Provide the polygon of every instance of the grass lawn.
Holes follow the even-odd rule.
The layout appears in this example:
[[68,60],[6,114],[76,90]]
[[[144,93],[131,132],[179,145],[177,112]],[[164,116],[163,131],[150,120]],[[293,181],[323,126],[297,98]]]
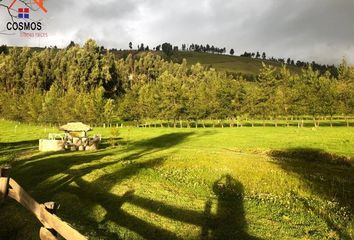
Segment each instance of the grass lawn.
[[[60,203],[59,216],[91,239],[352,239],[354,235],[354,170],[353,166],[354,148],[354,129],[342,127],[323,129],[273,127],[209,129],[127,128],[119,129],[119,139],[110,140],[111,130],[100,128],[94,129],[105,137],[103,149],[93,152],[40,153],[36,150],[39,139],[54,129],[35,126],[0,121],[0,161],[12,163],[12,177],[40,202],[53,201]],[[34,217],[14,201],[8,200],[0,206],[0,239],[38,239],[39,223]],[[115,147],[110,146],[111,141],[118,141],[119,145]]]

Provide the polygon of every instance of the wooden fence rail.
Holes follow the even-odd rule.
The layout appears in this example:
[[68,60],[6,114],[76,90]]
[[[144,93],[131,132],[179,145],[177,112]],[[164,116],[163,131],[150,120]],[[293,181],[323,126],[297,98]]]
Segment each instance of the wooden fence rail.
[[28,210],[33,213],[38,220],[43,224],[39,234],[41,240],[57,240],[57,234],[68,240],[86,240],[87,238],[81,234],[67,223],[62,220],[54,214],[57,208],[57,204],[53,202],[43,203],[45,204],[40,204],[33,199],[18,183],[9,177],[10,173],[10,168],[0,168],[0,204],[7,196],[15,200]]

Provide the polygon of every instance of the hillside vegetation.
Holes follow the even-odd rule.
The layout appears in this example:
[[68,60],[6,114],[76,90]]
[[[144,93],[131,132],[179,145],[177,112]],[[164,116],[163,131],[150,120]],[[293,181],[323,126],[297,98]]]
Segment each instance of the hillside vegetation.
[[[191,65],[199,63],[206,67],[214,68],[220,71],[223,71],[231,73],[241,73],[247,75],[253,76],[257,76],[262,68],[262,63],[276,67],[280,69],[282,66],[281,64],[273,61],[258,59],[251,58],[247,57],[233,56],[220,54],[216,54],[195,52],[184,52],[180,51],[175,54],[176,58],[185,59]],[[301,68],[294,66],[288,66],[289,70],[293,73],[301,73]]]
[[[343,61],[339,68],[337,77],[327,72],[323,74],[309,67],[297,74],[285,65],[280,68],[272,65],[262,65],[257,76],[251,80],[237,74],[229,74],[198,64],[191,65],[194,61],[205,60],[204,64],[209,65],[213,62],[222,66],[232,65],[230,69],[236,68],[243,61],[244,67],[249,58],[244,58],[198,53],[180,53],[192,58],[178,63],[167,61],[160,56],[150,52],[143,52],[137,55],[129,55],[123,59],[117,59],[114,53],[99,47],[94,40],[88,40],[82,47],[74,44],[65,49],[48,48],[42,51],[33,51],[27,48],[13,48],[6,54],[0,54],[0,115],[6,119],[24,122],[57,124],[72,121],[82,121],[93,124],[124,122],[133,122],[137,125],[151,120],[172,122],[174,126],[180,121],[200,123],[206,121],[228,121],[231,125],[245,121],[251,124],[258,120],[272,120],[277,127],[277,121],[295,119],[300,122],[311,117],[314,127],[320,126],[319,120],[328,119],[333,126],[333,120],[337,116],[343,120],[350,126],[350,119],[354,112],[354,68]],[[252,72],[257,68],[253,68],[246,71]]]

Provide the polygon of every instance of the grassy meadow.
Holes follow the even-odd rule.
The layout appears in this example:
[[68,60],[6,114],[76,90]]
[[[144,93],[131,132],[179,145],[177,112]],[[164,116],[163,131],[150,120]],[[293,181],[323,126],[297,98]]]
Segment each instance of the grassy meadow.
[[[118,138],[114,129],[97,127],[94,131],[104,137],[102,148],[94,152],[38,153],[38,139],[57,129],[49,127],[43,127],[0,121],[0,164],[10,163],[12,167],[12,177],[40,202],[55,201],[60,203],[59,216],[91,239],[321,239],[352,239],[354,235],[354,163],[354,129],[344,127],[298,128],[294,127],[216,128],[118,128]],[[8,200],[0,206],[0,239],[38,239],[39,223],[32,215],[12,200]]]
[[[234,56],[219,54],[215,54],[195,52],[178,52],[177,57],[186,59],[188,64],[192,65],[198,63],[199,63],[205,66],[210,66],[220,71],[248,74],[249,75],[257,75],[260,73],[260,69],[262,69],[262,61],[266,64],[274,66],[281,69],[281,64],[276,62],[267,60],[250,58],[246,57]],[[294,73],[301,73],[301,68],[292,65],[288,66],[290,71]]]

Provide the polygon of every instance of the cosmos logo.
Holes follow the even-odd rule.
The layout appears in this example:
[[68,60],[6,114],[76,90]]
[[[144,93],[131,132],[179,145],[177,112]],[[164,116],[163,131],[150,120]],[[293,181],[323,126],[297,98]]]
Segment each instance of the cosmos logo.
[[30,9],[27,4],[30,4],[34,2],[44,13],[47,13],[47,9],[45,8],[43,4],[44,0],[32,0],[31,3],[26,3],[26,1],[19,1],[15,0],[8,6],[8,11],[12,10],[14,11],[13,7],[16,2],[20,2],[26,6],[22,8],[18,8],[17,15],[16,17],[13,17],[11,22],[7,22],[6,27],[8,31],[41,31],[42,29],[42,22],[40,21],[35,21],[31,20],[30,15]]
[[29,8],[19,8],[18,11],[18,18],[21,19],[29,19]]

